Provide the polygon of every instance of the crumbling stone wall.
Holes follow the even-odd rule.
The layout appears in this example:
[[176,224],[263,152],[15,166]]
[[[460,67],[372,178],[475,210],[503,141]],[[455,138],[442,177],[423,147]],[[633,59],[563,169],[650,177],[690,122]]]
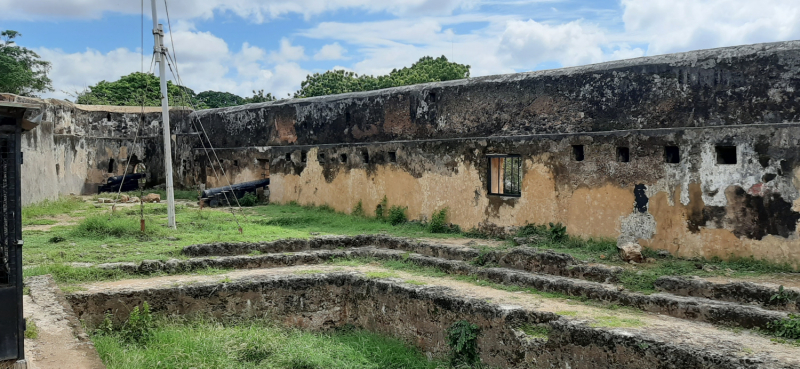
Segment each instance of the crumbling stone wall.
[[[234,182],[258,179],[268,170],[272,201],[323,205],[348,212],[359,202],[370,213],[385,195],[391,205],[407,206],[410,218],[425,220],[434,212],[447,207],[450,221],[464,228],[507,229],[527,223],[563,222],[571,234],[589,237],[611,237],[690,257],[753,256],[800,267],[800,243],[797,236],[800,178],[797,155],[800,102],[800,42],[794,41],[698,51],[561,69],[418,85],[382,90],[200,111],[192,115],[194,126],[202,125],[211,138],[206,144],[222,149],[223,166]],[[523,162],[521,197],[488,195],[489,154],[519,154]],[[188,135],[178,143],[181,154],[190,152],[179,176],[185,185],[218,186],[196,136]],[[572,145],[584,146],[585,160],[575,161]],[[629,161],[617,160],[620,147],[629,151]],[[667,149],[678,151],[678,157],[667,159]],[[733,154],[722,158],[719,151],[732,148]]]
[[[407,285],[393,281],[369,279],[349,272],[318,275],[258,277],[221,284],[204,284],[94,293],[80,292],[67,296],[78,318],[90,327],[98,325],[109,311],[118,322],[127,317],[131,309],[147,301],[153,312],[171,315],[196,315],[238,319],[265,316],[289,326],[315,330],[335,328],[350,324],[402,339],[436,356],[445,356],[449,350],[444,333],[455,321],[466,320],[481,327],[478,345],[482,361],[491,366],[506,368],[536,368],[563,367],[588,369],[598,367],[631,368],[775,368],[784,366],[769,359],[762,361],[727,354],[716,347],[699,348],[667,343],[643,335],[616,329],[594,328],[578,321],[571,321],[552,313],[526,310],[515,306],[499,306],[481,300],[456,296],[448,288]],[[547,339],[527,336],[520,327],[536,325],[547,327]]]
[[[97,187],[109,177],[123,174],[129,155],[136,155],[135,159],[146,164],[149,174],[148,182],[152,185],[163,183],[165,177],[163,163],[163,145],[160,108],[145,108],[144,121],[140,124],[142,117],[142,107],[91,106],[74,104],[64,101],[52,99],[41,100],[5,94],[0,96],[0,100],[27,102],[41,105],[44,114],[41,125],[23,136],[22,147],[24,158],[22,169],[22,200],[25,205],[48,199],[55,200],[59,195],[96,193]],[[171,119],[181,121],[188,116],[189,111],[174,108],[171,112]]]

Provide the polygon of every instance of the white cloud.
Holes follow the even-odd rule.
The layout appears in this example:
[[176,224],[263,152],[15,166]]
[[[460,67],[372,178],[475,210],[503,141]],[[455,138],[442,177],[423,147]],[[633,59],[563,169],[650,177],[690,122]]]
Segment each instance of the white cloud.
[[[66,98],[71,94],[82,91],[89,86],[103,80],[113,81],[124,75],[140,70],[140,64],[141,57],[139,53],[122,48],[114,50],[104,54],[88,48],[85,52],[73,53],[65,53],[59,49],[52,49],[40,48],[35,51],[44,59],[52,62],[52,68],[49,75],[53,82],[54,92],[46,95],[49,97]],[[145,68],[149,68],[150,59],[145,60]]]
[[270,53],[270,59],[275,62],[297,61],[306,59],[305,50],[303,46],[293,46],[291,42],[288,39],[284,38],[280,40],[280,46],[279,50],[274,52]]
[[[178,67],[184,84],[198,92],[209,90],[232,92],[241,96],[250,96],[253,90],[263,90],[282,97],[297,90],[301,82],[309,72],[292,60],[304,55],[300,46],[300,51],[289,43],[283,43],[277,52],[269,53],[264,49],[244,43],[238,52],[232,52],[225,41],[208,32],[196,32],[180,31],[173,34],[177,50]],[[65,98],[70,97],[64,91],[72,93],[79,91],[102,80],[113,81],[124,75],[139,71],[141,55],[137,52],[122,48],[105,53],[89,49],[84,52],[74,53],[67,53],[59,49],[39,48],[35,50],[45,59],[52,62],[53,69],[50,74],[56,91],[46,97]],[[145,60],[145,70],[150,68],[150,55]],[[273,59],[272,55],[279,55],[281,58]]]
[[570,66],[600,62],[604,60],[604,54],[600,46],[606,42],[606,37],[603,31],[590,25],[586,25],[579,21],[575,21],[558,25],[548,25],[531,20],[526,21],[509,21],[500,39],[499,52],[514,68],[532,69],[541,63],[550,61],[559,63],[564,66]]
[[762,0],[758,1],[740,0],[622,0],[623,17],[626,33],[621,37],[649,44],[647,54],[652,55],[681,51],[764,42],[800,39],[800,2],[781,0]]
[[[385,1],[363,0],[272,0],[268,1],[258,0],[173,0],[169,2],[171,16],[175,19],[209,19],[214,17],[215,13],[230,13],[257,23],[261,23],[288,14],[303,14],[306,18],[343,9],[353,9],[371,12],[386,12],[396,15],[449,14],[458,9],[470,9],[478,4],[478,0],[401,0]],[[8,0],[0,0],[0,19],[25,20],[34,20],[60,18],[98,19],[108,12],[128,14],[139,14],[141,10],[139,1],[79,0],[30,0],[26,1]],[[150,2],[146,2],[144,12],[148,17],[151,13]],[[159,13],[163,17],[165,13],[161,1],[158,1]]]
[[[253,89],[263,89],[280,96],[297,89],[308,71],[302,65],[310,59],[303,42],[310,37],[326,44],[313,54],[313,60],[344,64],[338,68],[365,74],[385,74],[396,68],[408,66],[423,56],[446,56],[453,61],[471,65],[473,76],[532,70],[544,67],[569,66],[678,51],[800,38],[800,2],[781,0],[624,0],[610,8],[583,10],[560,9],[556,17],[546,8],[537,20],[513,14],[486,14],[481,7],[501,9],[495,0],[404,0],[379,2],[371,0],[211,0],[207,1],[171,0],[170,6],[181,73],[186,84],[198,91],[210,89],[249,95]],[[196,30],[194,20],[211,18],[221,13],[241,17],[253,22],[262,22],[289,14],[300,14],[308,18],[322,13],[334,17],[342,9],[393,14],[388,20],[365,22],[311,22],[310,28],[301,30],[290,29],[276,37],[281,39],[275,50],[267,50],[244,41],[239,50],[232,50],[226,42],[213,34]],[[103,79],[112,80],[138,69],[139,56],[134,51],[119,49],[104,53],[92,50],[71,54],[55,49],[36,49],[55,66],[51,74],[57,89],[82,88]],[[0,0],[0,19],[63,18],[98,18],[105,12],[139,13],[138,2],[87,0],[44,0],[21,2]],[[551,0],[506,0],[504,6],[526,6]]]
[[345,54],[347,50],[342,47],[338,42],[333,42],[335,43],[324,45],[314,56],[314,60],[338,60],[343,59]]

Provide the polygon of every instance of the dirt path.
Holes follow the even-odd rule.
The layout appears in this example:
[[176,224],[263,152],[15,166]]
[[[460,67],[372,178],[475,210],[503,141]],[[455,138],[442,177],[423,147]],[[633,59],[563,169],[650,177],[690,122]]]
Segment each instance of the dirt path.
[[584,321],[595,326],[608,327],[625,332],[635,332],[659,341],[675,344],[682,344],[719,350],[743,357],[748,356],[755,358],[768,356],[800,367],[800,348],[771,342],[769,338],[746,331],[738,331],[722,329],[710,324],[689,321],[662,315],[643,313],[631,309],[602,307],[568,299],[550,298],[523,292],[510,292],[489,287],[483,287],[445,277],[430,277],[386,269],[376,265],[353,266],[313,265],[266,269],[239,270],[220,275],[183,275],[96,283],[82,285],[86,293],[97,293],[123,289],[130,290],[140,290],[158,287],[168,287],[200,283],[221,283],[225,278],[233,280],[256,276],[262,276],[343,271],[362,273],[379,272],[387,273],[405,281],[452,288],[458,295],[485,300],[496,304],[520,306],[527,309],[557,313],[569,319]]
[[101,369],[105,368],[88,336],[83,333],[77,320],[66,303],[49,277],[45,276],[26,278],[26,284],[31,290],[30,296],[24,296],[24,314],[27,320],[34,323],[38,330],[38,337],[34,339],[25,339],[25,353],[29,369]]

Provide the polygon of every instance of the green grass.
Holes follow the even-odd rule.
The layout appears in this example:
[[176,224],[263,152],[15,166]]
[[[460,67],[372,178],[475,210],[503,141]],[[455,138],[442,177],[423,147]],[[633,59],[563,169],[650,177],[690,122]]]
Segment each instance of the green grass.
[[549,336],[551,328],[547,325],[538,325],[526,324],[519,327],[525,334],[532,338],[535,338],[547,340]]
[[[219,242],[270,241],[285,238],[309,238],[311,233],[349,235],[386,233],[397,236],[416,237],[420,236],[445,237],[454,235],[431,235],[421,224],[407,223],[396,226],[371,218],[356,217],[334,212],[328,208],[303,207],[296,205],[279,205],[259,206],[246,209],[237,215],[238,223],[227,209],[201,209],[176,206],[177,231],[166,228],[166,204],[145,204],[146,235],[139,234],[139,206],[119,209],[112,215],[107,207],[97,208],[89,204],[82,215],[86,217],[76,225],[56,226],[46,231],[24,231],[25,246],[23,257],[25,265],[39,265],[51,263],[87,262],[93,263],[152,260],[164,260],[184,257],[179,253],[182,247],[194,244]],[[238,225],[242,227],[244,233],[239,234]]]
[[251,368],[364,369],[437,368],[446,367],[444,362],[430,361],[419,351],[398,340],[356,329],[345,329],[322,333],[316,333],[278,327],[266,321],[260,320],[224,324],[219,322],[197,319],[192,320],[157,318],[152,335],[143,344],[126,344],[116,335],[93,335],[92,339],[103,361],[109,369],[128,369],[161,367],[170,368]]
[[24,225],[28,226],[45,225],[51,225],[56,224],[59,222],[57,220],[44,218],[28,218],[24,223]]
[[[59,263],[54,263],[30,267],[23,270],[23,278],[27,277],[51,274],[56,282],[67,285],[105,280],[116,280],[142,278],[150,278],[163,275],[168,275],[168,273],[153,273],[145,275],[137,274],[132,274],[116,269],[109,270],[91,267],[76,267]],[[187,274],[206,275],[211,275],[225,273],[231,271],[226,269],[206,268],[208,269],[198,270]]]
[[56,200],[45,200],[36,204],[26,206],[22,208],[22,222],[23,226],[32,225],[42,225],[55,224],[56,222],[50,219],[41,219],[39,218],[52,217],[64,214],[70,214],[74,212],[92,207],[92,205],[84,201],[78,197],[69,196],[67,197],[61,197]]
[[24,333],[24,338],[27,339],[37,339],[39,334],[39,330],[35,322],[35,321],[26,318],[25,321],[26,325],[26,329]]
[[624,328],[634,328],[643,326],[644,324],[641,320],[634,318],[622,318],[615,316],[601,316],[592,318],[596,321],[591,324],[592,327]]
[[390,272],[367,272],[366,275],[369,278],[381,279],[390,278],[398,278],[399,276],[398,274]]

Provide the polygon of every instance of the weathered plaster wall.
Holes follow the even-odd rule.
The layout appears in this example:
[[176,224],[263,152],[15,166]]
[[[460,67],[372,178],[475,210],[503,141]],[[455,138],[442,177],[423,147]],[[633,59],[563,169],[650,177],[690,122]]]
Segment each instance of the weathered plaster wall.
[[[532,223],[563,222],[573,236],[618,238],[618,242],[634,241],[683,256],[753,256],[800,267],[800,242],[798,236],[800,172],[796,149],[800,135],[800,40],[649,57],[572,68],[427,84],[374,91],[195,112],[185,132],[195,132],[200,125],[211,137],[202,144],[220,149],[223,167],[233,183],[262,178],[265,160],[269,161],[271,201],[323,205],[348,213],[359,201],[370,214],[385,195],[390,205],[407,206],[410,218],[424,220],[437,210],[449,208],[449,221],[466,228],[501,229]],[[522,197],[504,197],[487,195],[488,154],[517,154],[523,157]],[[179,176],[183,185],[225,185],[209,174],[211,170],[196,134],[179,141],[181,154],[193,150]],[[736,146],[736,164],[718,164],[716,146]],[[678,164],[665,162],[665,146],[677,146],[681,152]],[[577,163],[572,156],[572,145],[584,145],[586,160]],[[631,162],[617,162],[617,147],[629,147]]]
[[[34,203],[47,199],[54,200],[60,195],[96,193],[97,187],[109,177],[123,174],[130,155],[136,155],[136,160],[144,162],[148,169],[150,185],[161,184],[164,180],[163,153],[160,108],[145,108],[144,120],[142,122],[142,108],[136,107],[99,106],[78,105],[63,101],[50,99],[44,100],[1,94],[0,99],[40,104],[44,113],[41,125],[23,136],[22,143],[24,162],[22,169],[22,195],[23,205]],[[187,117],[188,111],[173,108],[170,118],[179,122]],[[114,163],[109,173],[109,162],[113,159]]]
[[[386,195],[389,205],[407,206],[410,218],[424,220],[443,207],[449,210],[449,221],[466,228],[506,228],[531,223],[563,222],[571,234],[587,237],[610,237],[625,241],[638,241],[649,247],[668,250],[675,255],[712,257],[749,256],[800,266],[800,241],[797,236],[797,223],[800,218],[800,174],[797,154],[791,149],[800,143],[800,125],[782,125],[729,127],[724,129],[684,129],[506,138],[305,147],[272,147],[271,200],[277,202],[295,201],[302,204],[328,205],[340,211],[350,212],[359,201],[370,214]],[[517,154],[523,157],[522,195],[518,197],[488,195],[487,182],[488,161],[486,155],[496,153]],[[716,164],[715,145],[736,145],[738,153],[737,165]],[[681,159],[679,163],[665,163],[665,146],[679,146]],[[631,154],[630,163],[615,160],[617,147],[629,147]],[[586,153],[585,161],[574,161],[571,148],[583,143]],[[389,152],[395,152],[396,162],[388,162]],[[363,152],[368,152],[370,163],[364,163]],[[305,150],[308,160],[304,163],[299,159]]]

